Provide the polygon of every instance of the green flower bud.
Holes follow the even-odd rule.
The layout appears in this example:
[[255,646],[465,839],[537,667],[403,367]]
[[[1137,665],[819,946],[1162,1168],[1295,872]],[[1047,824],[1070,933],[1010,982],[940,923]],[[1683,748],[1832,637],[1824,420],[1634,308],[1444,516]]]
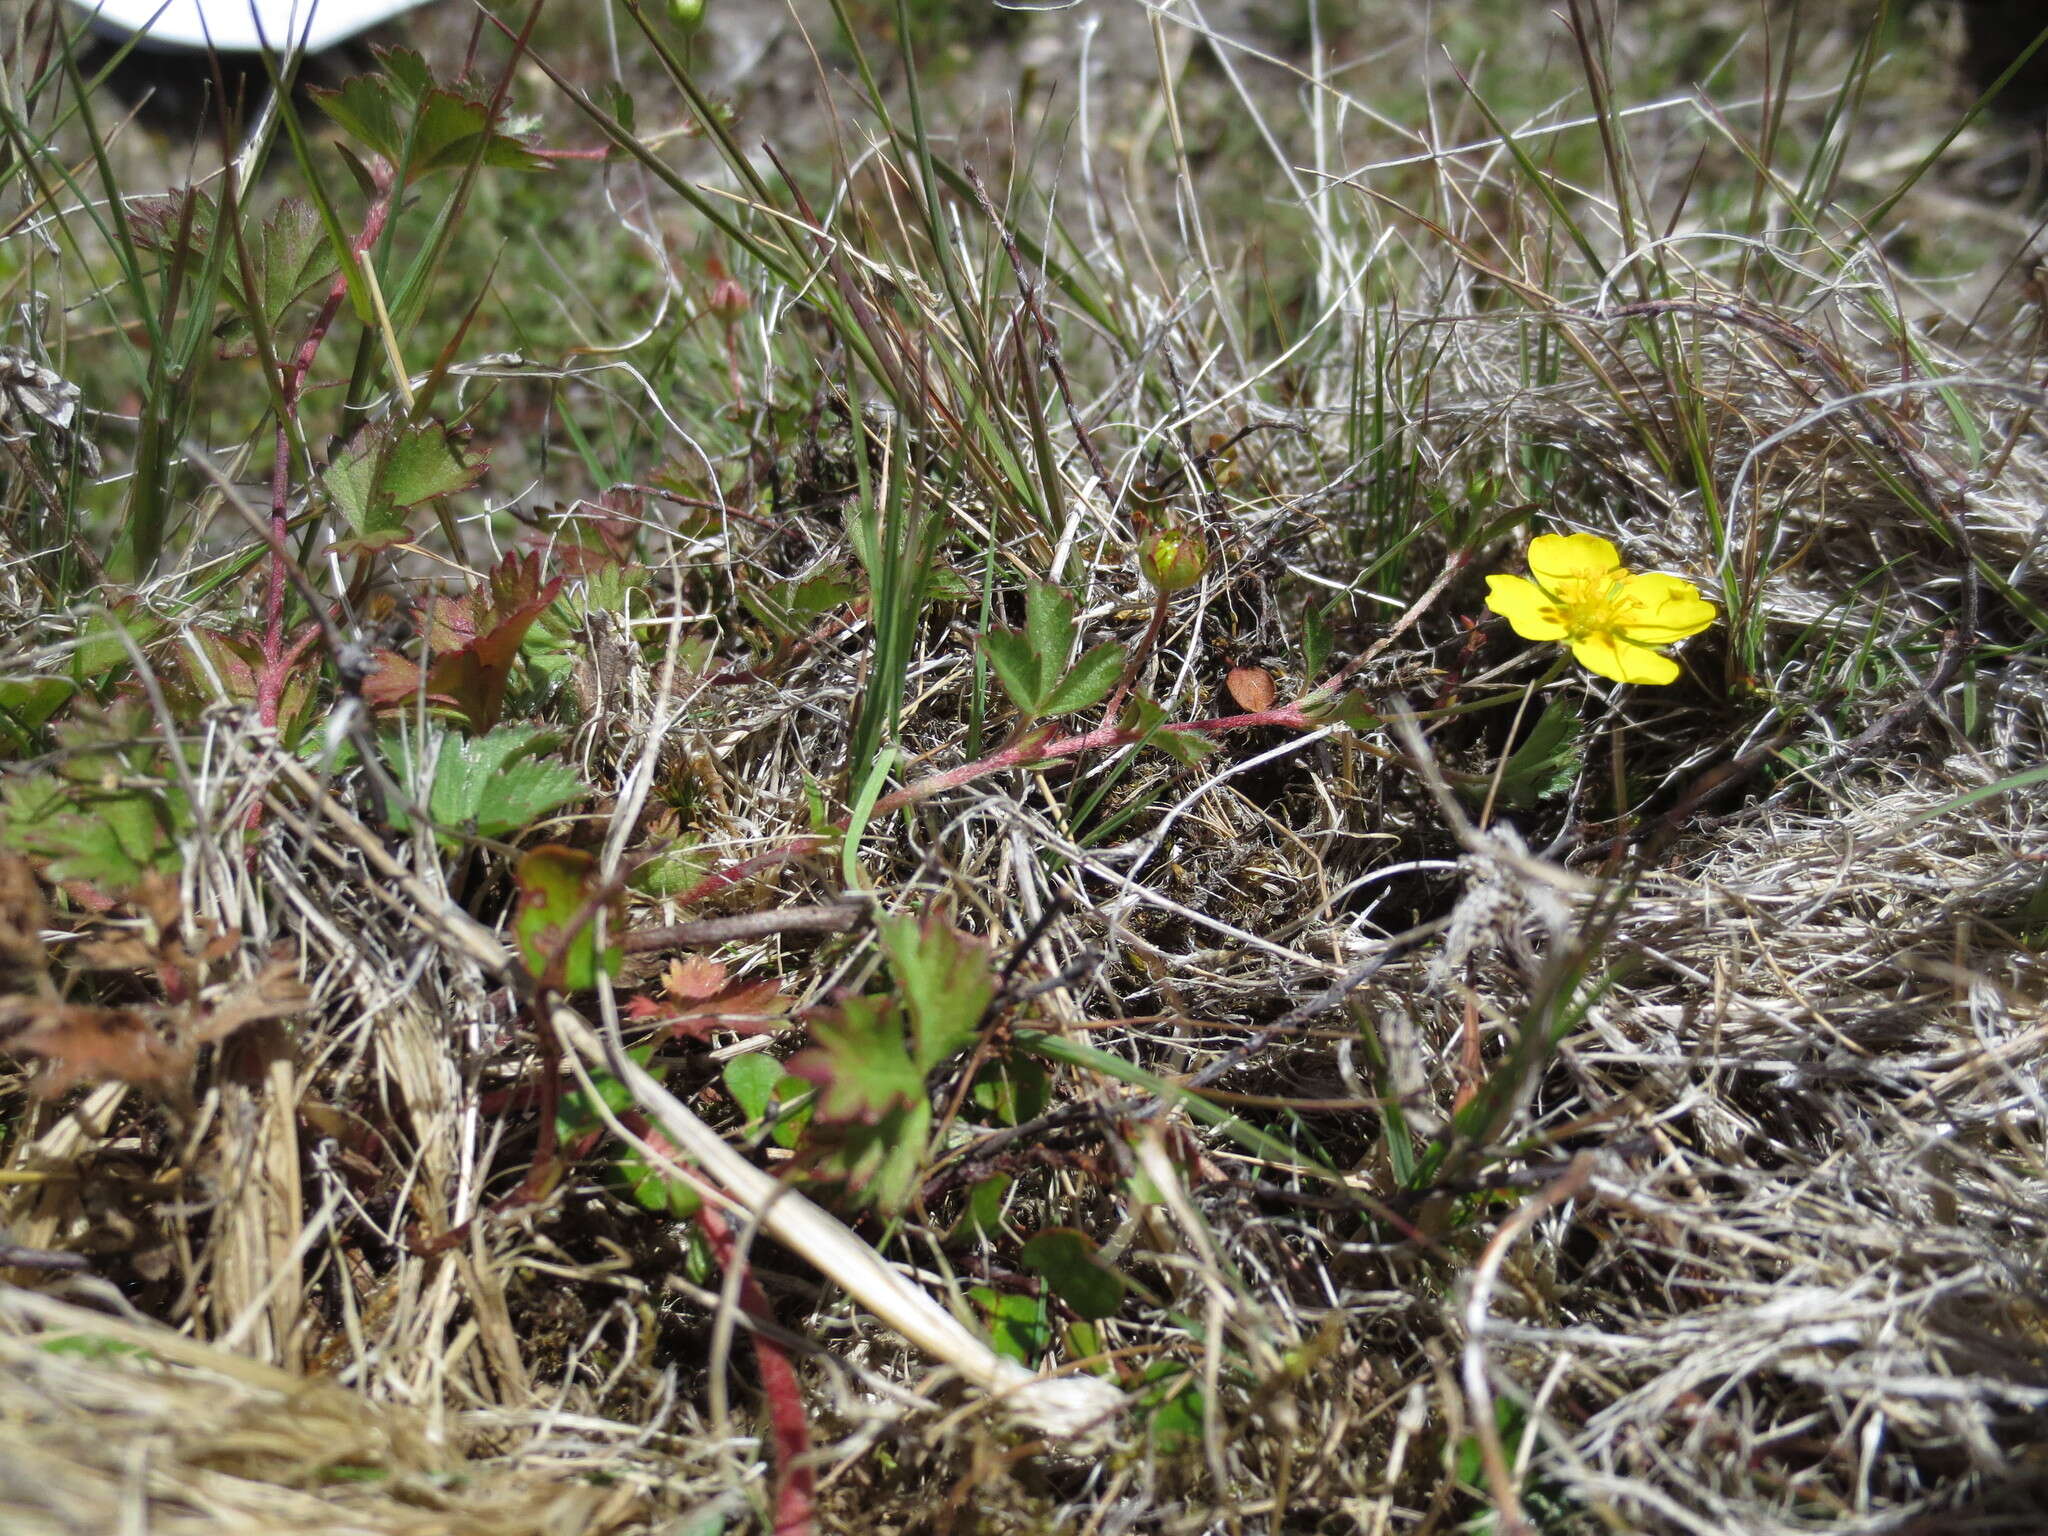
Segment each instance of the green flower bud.
[[1138,559],[1141,574],[1159,593],[1170,594],[1185,590],[1199,582],[1206,570],[1209,556],[1206,542],[1198,531],[1168,526],[1146,537],[1139,546]]
[[673,22],[679,27],[687,31],[694,31],[702,24],[708,0],[668,0],[668,12]]

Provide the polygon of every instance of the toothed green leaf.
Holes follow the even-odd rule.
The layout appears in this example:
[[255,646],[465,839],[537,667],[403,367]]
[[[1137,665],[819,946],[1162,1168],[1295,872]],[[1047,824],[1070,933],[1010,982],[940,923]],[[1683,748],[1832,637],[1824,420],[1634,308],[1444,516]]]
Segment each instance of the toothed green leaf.
[[1124,669],[1128,656],[1126,648],[1117,642],[1108,642],[1093,648],[1083,655],[1043,702],[1040,713],[1053,718],[1091,708],[1106,698]]

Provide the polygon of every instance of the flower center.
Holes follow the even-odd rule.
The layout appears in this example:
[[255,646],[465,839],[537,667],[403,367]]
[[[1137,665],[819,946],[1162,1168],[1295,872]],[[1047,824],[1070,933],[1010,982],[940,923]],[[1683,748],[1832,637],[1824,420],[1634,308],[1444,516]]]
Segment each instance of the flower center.
[[1570,642],[1598,635],[1617,636],[1638,617],[1639,604],[1625,593],[1626,575],[1603,582],[1598,578],[1562,584],[1563,590],[1553,596],[1553,605],[1546,616],[1567,630]]

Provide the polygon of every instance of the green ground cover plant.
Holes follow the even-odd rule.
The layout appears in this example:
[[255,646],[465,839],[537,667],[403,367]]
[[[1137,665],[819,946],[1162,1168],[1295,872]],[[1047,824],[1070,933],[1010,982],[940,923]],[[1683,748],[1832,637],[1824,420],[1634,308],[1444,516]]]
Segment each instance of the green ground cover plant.
[[0,1524],[21,1532],[178,1531],[1739,1531],[2037,1530],[2046,1508],[2042,1057],[2045,403],[2028,135],[1948,71],[1961,35],[1943,8],[1466,2],[1389,19],[1316,3],[981,13],[846,0],[784,16],[623,0],[598,16],[545,6],[432,7],[329,84],[228,103],[183,140],[128,114],[60,6],[13,15],[0,117],[0,1377]]

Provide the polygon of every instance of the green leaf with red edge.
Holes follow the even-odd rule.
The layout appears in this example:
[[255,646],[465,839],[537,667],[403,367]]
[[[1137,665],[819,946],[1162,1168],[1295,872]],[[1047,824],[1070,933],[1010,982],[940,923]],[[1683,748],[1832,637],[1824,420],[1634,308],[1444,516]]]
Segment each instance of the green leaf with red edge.
[[491,122],[489,102],[438,87],[425,95],[416,115],[407,180],[413,181],[439,170],[460,170],[478,158],[481,140],[481,164],[500,169],[549,170],[551,164],[520,139],[497,128]]
[[934,915],[921,919],[905,914],[889,914],[878,918],[877,928],[882,947],[909,1014],[914,1048],[914,1066],[921,1079],[947,1058],[973,1042],[997,988],[986,942],[965,935]]
[[902,1012],[895,998],[850,996],[814,1013],[807,1022],[814,1045],[789,1060],[786,1070],[820,1088],[816,1117],[832,1121],[875,1121],[892,1108],[926,1102],[924,1076],[907,1050]]
[[[253,293],[245,302],[266,323],[275,325],[297,299],[316,283],[331,277],[336,269],[317,212],[304,198],[286,197],[262,226],[259,238],[250,244],[250,264],[253,270]],[[241,285],[238,263],[230,261],[225,268],[228,284],[239,296]]]
[[598,862],[591,854],[557,844],[545,844],[523,855],[515,871],[517,906],[514,929],[520,961],[536,982],[573,992],[594,987],[598,973],[616,976],[624,955],[618,936],[624,932],[624,905],[622,895],[615,893],[604,903],[611,941],[601,954],[597,947],[594,921],[577,922],[591,910],[592,897],[601,889]]
[[[373,709],[409,705],[418,697],[422,671],[415,662],[400,653],[386,650],[377,653],[377,669],[364,681],[361,691],[363,701]],[[452,705],[452,700],[430,697],[428,702]]]
[[923,1075],[907,1053],[902,1011],[894,998],[853,996],[812,1016],[809,1029],[815,1045],[788,1061],[788,1072],[821,1090],[806,1135],[822,1173],[842,1179],[861,1201],[889,1213],[901,1209],[918,1185],[932,1120]]
[[[216,334],[224,337],[246,327],[252,316],[267,326],[275,326],[306,290],[335,271],[336,265],[316,211],[304,198],[288,197],[281,200],[269,218],[253,231],[245,226],[242,243],[248,263],[247,283],[240,253],[230,252],[220,266],[220,279],[237,310]],[[137,199],[127,206],[128,231],[139,246],[163,257],[206,258],[217,236],[218,210],[208,195],[193,188],[165,196]]]
[[368,74],[351,77],[336,89],[312,88],[311,93],[324,112],[349,136],[381,157],[395,163],[403,151],[405,133],[400,114],[410,110],[410,104],[387,79]]

